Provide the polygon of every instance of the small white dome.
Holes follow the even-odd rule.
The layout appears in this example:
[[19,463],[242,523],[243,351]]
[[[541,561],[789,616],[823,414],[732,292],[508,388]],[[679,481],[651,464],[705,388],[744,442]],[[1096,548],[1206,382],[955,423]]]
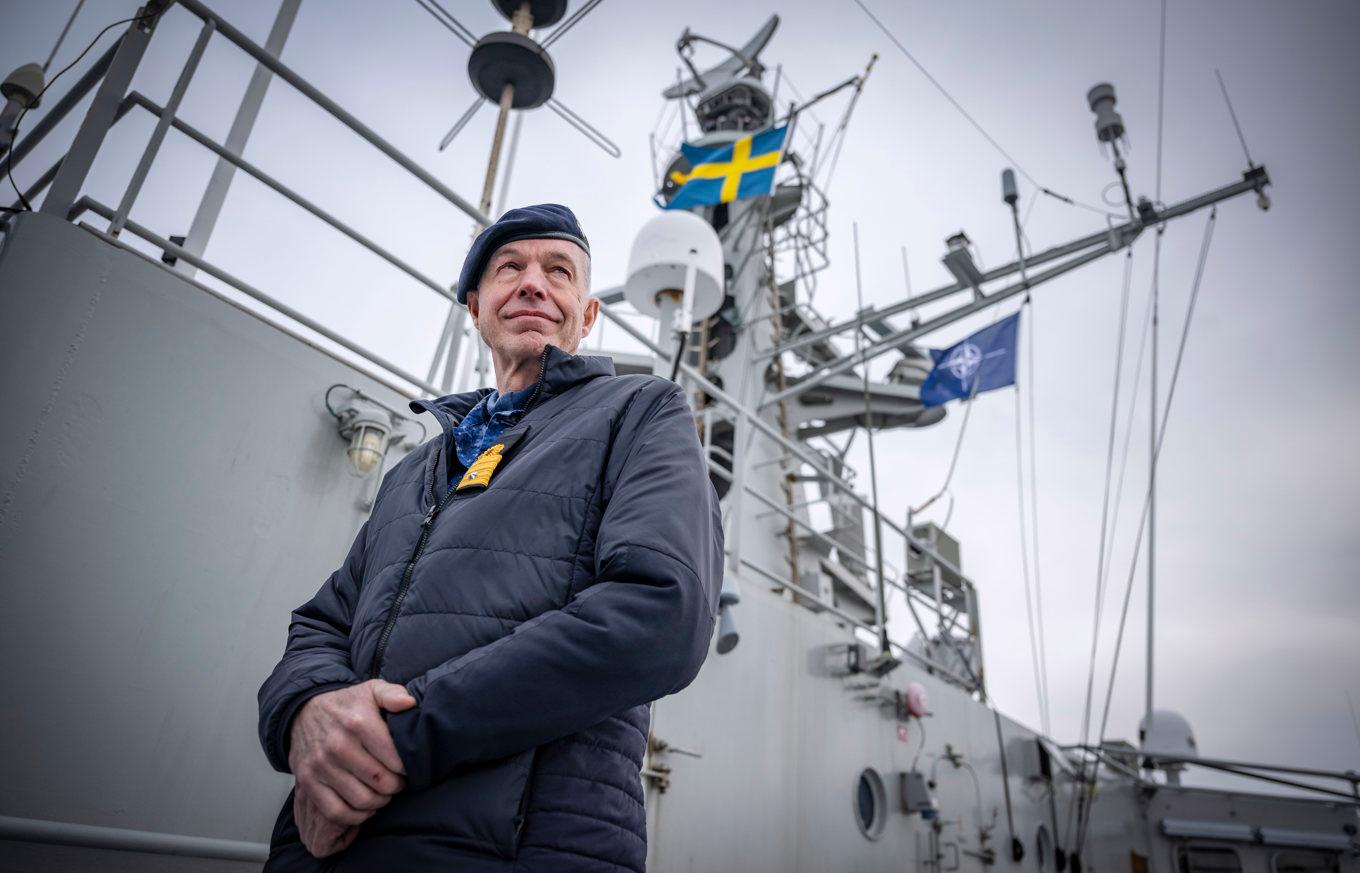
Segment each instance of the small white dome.
[[624,296],[639,312],[656,317],[659,313],[657,298],[662,291],[682,291],[685,286],[686,269],[692,262],[697,269],[692,304],[692,317],[696,321],[712,316],[721,305],[724,292],[724,264],[721,243],[715,231],[706,221],[691,212],[676,210],[662,212],[643,225],[632,244]]
[[1199,753],[1190,724],[1186,718],[1177,712],[1166,710],[1153,710],[1149,719],[1146,715],[1139,723],[1139,732],[1141,743],[1140,748],[1143,753],[1153,757],[1160,754],[1178,757],[1196,757]]

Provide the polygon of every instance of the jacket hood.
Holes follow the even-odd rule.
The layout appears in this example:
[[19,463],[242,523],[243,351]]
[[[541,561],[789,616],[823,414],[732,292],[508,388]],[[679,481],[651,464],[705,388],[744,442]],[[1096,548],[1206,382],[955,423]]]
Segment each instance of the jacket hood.
[[[599,377],[616,375],[612,359],[604,356],[572,355],[552,345],[547,345],[544,349],[539,377],[536,383],[538,390],[534,395],[532,403],[536,405],[581,383]],[[410,401],[409,406],[413,413],[430,412],[446,433],[451,430],[493,389],[481,388],[473,391],[448,395],[430,400],[420,399]]]

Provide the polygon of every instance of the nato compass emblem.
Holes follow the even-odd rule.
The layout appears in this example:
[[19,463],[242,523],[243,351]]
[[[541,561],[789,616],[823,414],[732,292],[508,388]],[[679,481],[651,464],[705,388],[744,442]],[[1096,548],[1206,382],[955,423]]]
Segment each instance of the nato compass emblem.
[[982,363],[984,356],[980,348],[971,342],[964,342],[953,350],[943,364],[944,368],[964,385],[976,374]]

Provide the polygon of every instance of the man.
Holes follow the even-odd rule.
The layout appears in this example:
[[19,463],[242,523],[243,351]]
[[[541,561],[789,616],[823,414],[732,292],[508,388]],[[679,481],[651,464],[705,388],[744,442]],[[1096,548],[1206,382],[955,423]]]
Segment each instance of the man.
[[410,404],[435,416],[444,432],[390,470],[348,556],[313,599],[294,612],[284,656],[260,690],[260,736],[269,762],[297,779],[274,830],[267,870],[641,871],[646,864],[645,817],[639,772],[648,732],[648,703],[692,682],[706,656],[717,608],[722,562],[721,518],[682,390],[653,376],[615,376],[609,359],[573,355],[598,315],[598,301],[588,296],[590,264],[587,240],[569,208],[551,204],[512,210],[476,238],[461,272],[458,293],[491,351],[498,388]]

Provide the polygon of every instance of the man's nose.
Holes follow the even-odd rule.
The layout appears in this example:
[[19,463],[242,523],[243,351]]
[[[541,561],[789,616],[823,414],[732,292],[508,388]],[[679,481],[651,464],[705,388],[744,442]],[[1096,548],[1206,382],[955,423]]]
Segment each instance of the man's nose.
[[530,297],[541,299],[547,299],[547,282],[546,275],[540,265],[530,263],[521,274],[519,286],[516,293],[518,297]]

